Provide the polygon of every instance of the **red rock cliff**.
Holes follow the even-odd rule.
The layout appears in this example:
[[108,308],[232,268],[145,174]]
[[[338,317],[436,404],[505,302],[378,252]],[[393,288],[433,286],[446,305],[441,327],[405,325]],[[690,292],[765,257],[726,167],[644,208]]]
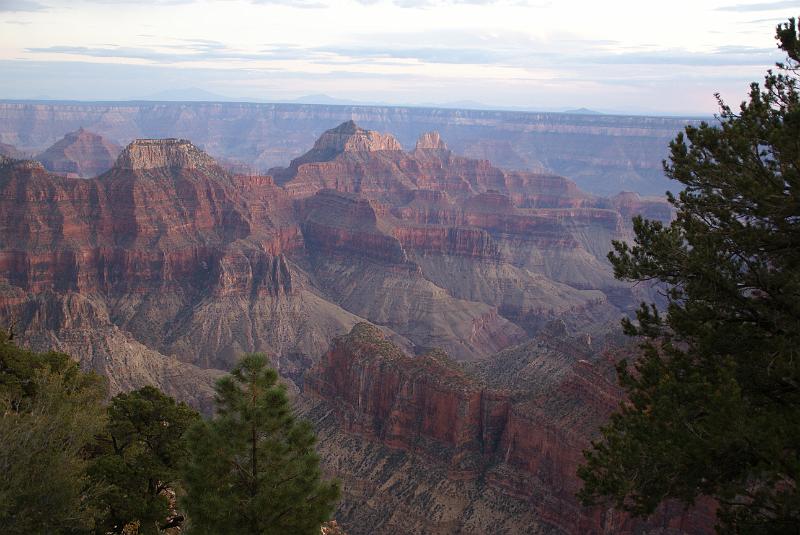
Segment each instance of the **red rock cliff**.
[[350,430],[377,438],[388,445],[431,456],[450,465],[451,470],[460,476],[474,475],[482,457],[493,453],[491,446],[496,444],[509,408],[509,399],[501,394],[485,392],[479,383],[469,376],[445,355],[436,352],[413,358],[407,356],[375,327],[363,323],[355,326],[347,337],[337,338],[316,369],[309,374],[306,381],[307,390],[335,402],[339,406],[345,426]]
[[[618,513],[579,506],[574,494],[581,487],[575,471],[582,460],[582,452],[602,421],[617,407],[622,395],[613,382],[613,362],[605,357],[598,359],[588,342],[561,342],[557,336],[545,333],[536,341],[499,355],[492,361],[465,369],[438,352],[416,357],[407,356],[375,327],[360,323],[346,336],[335,339],[329,351],[306,376],[305,391],[326,401],[347,431],[421,457],[446,468],[449,480],[478,480],[508,496],[527,503],[542,523],[565,533],[635,533],[645,525]],[[666,509],[646,526],[667,527],[690,533],[710,532],[711,523],[708,510],[682,512],[678,509]]]
[[68,133],[60,140],[40,154],[35,157],[38,161],[41,161],[48,170],[62,174],[71,174],[85,178],[94,177],[110,169],[121,151],[121,147],[99,135],[82,129]]
[[48,175],[40,165],[12,161],[5,165],[0,182],[0,217],[4,230],[0,236],[0,275],[27,290],[38,292],[46,289],[129,292],[150,289],[163,284],[209,284],[220,270],[229,245],[247,237],[254,252],[248,253],[255,265],[292,248],[297,242],[298,227],[273,228],[262,223],[254,226],[249,208],[239,199],[229,177],[190,144],[138,142],[128,147],[119,157],[118,165],[97,179],[79,180]]

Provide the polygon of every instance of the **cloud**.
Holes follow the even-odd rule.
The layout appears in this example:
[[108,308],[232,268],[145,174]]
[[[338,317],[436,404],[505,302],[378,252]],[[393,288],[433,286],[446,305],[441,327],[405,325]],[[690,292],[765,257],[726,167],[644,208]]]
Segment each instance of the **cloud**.
[[[436,6],[449,5],[505,5],[526,7],[543,8],[550,7],[554,2],[547,0],[536,1],[538,0],[388,0],[388,2],[402,8],[422,9]],[[369,5],[378,3],[382,0],[357,0],[360,4]]]
[[219,61],[231,61],[286,60],[307,59],[315,54],[321,54],[312,50],[297,48],[287,48],[263,49],[257,52],[243,52],[229,48],[221,42],[200,39],[198,40],[184,40],[184,44],[163,44],[153,48],[143,47],[127,47],[112,45],[91,47],[83,46],[55,46],[26,48],[27,52],[38,54],[59,54],[98,58],[137,59],[162,64]]
[[[437,34],[437,39],[450,44],[436,46],[413,32],[396,34],[384,34],[382,46],[365,44],[377,42],[369,36],[357,36],[354,43],[321,47],[307,47],[272,45],[253,51],[244,51],[230,48],[220,41],[204,39],[183,39],[175,43],[136,47],[110,45],[96,46],[55,46],[26,48],[27,52],[37,54],[57,54],[95,58],[142,60],[158,64],[224,63],[231,62],[300,60],[321,65],[389,65],[402,69],[404,64],[473,65],[530,69],[573,69],[579,66],[601,65],[684,66],[735,66],[770,65],[779,60],[776,49],[733,45],[720,47],[708,52],[693,52],[682,49],[620,48],[613,41],[581,42],[562,39],[555,45],[551,42],[542,42],[513,35],[485,36],[468,33]],[[402,43],[420,43],[410,47]]]
[[[458,101],[473,101],[500,108],[512,106],[543,109],[542,107],[574,108],[581,106],[604,110],[674,113],[710,113],[716,109],[712,93],[719,91],[735,100],[743,96],[751,77],[745,72],[716,74],[714,70],[696,68],[694,77],[687,78],[685,69],[659,69],[658,77],[640,78],[639,73],[623,68],[597,66],[562,72],[558,79],[512,81],[504,78],[444,79],[435,75],[393,74],[339,70],[320,72],[283,71],[263,69],[227,69],[141,65],[71,61],[34,61],[0,60],[0,71],[8,75],[0,78],[0,98],[28,99],[36,95],[47,95],[51,98],[97,101],[137,98],[155,93],[189,87],[197,87],[216,94],[229,95],[245,101],[284,101],[314,93],[323,93],[346,99],[367,102],[382,102],[394,105],[430,105]],[[681,94],[679,99],[674,98],[677,90]]]
[[465,64],[490,64],[501,63],[507,59],[507,55],[502,52],[480,48],[417,47],[413,48],[329,47],[319,50],[343,57],[347,57],[360,60],[383,60],[390,59],[415,60],[426,63]]
[[636,52],[600,55],[592,55],[584,57],[580,62],[586,64],[625,65],[670,65],[693,66],[727,66],[772,65],[775,60],[775,49],[761,49],[757,52],[726,52],[721,48],[712,53],[693,53],[681,50],[669,50],[653,52]]
[[769,18],[763,18],[745,21],[744,20],[744,24],[756,24],[763,25],[768,23],[776,27],[779,23],[786,22],[786,19],[780,16],[776,15],[776,16]]
[[[697,52],[679,48],[660,48],[653,46],[622,47],[617,40],[585,40],[566,35],[545,40],[514,33],[498,34],[456,30],[432,34],[421,32],[409,32],[354,35],[352,43],[315,49],[340,58],[349,58],[355,62],[379,62],[405,60],[431,64],[486,65],[535,69],[541,68],[557,70],[589,65],[631,65],[730,66],[771,65],[777,60],[776,49],[771,47],[722,46],[709,51]],[[412,47],[406,43],[416,43]]]
[[797,0],[780,0],[776,1],[763,3],[752,3],[738,4],[718,7],[716,10],[721,11],[744,12],[770,11],[784,9],[797,9],[798,5]]
[[[249,0],[252,4],[271,5],[281,5],[300,8],[324,8],[329,7],[329,3],[321,0]],[[141,0],[83,0],[86,2],[100,4],[142,4]],[[173,5],[195,3],[199,0],[148,0],[148,4],[165,5]]]
[[324,2],[312,0],[250,0],[253,4],[268,5],[281,5],[298,8],[309,9],[317,9],[330,7]]
[[[118,47],[114,46],[104,47],[66,46],[52,46],[48,47],[35,47],[26,49],[27,52],[36,53],[44,53],[74,55],[87,57],[141,59],[157,62],[171,62],[182,61],[186,59],[194,59],[192,55],[186,54],[179,54],[159,52],[153,49],[137,47]],[[199,54],[196,59],[200,59]]]
[[[175,5],[195,3],[198,0],[148,0],[148,4],[159,5]],[[132,0],[83,0],[88,3],[105,4],[142,4],[142,1]]]
[[28,12],[41,11],[48,8],[44,5],[32,0],[3,0],[0,3],[0,13],[5,12]]

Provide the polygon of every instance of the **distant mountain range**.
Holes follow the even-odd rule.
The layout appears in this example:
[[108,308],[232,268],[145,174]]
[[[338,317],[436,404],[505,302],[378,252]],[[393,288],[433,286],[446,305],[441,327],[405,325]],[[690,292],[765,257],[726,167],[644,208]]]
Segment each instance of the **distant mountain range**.
[[585,108],[579,108],[577,109],[569,109],[564,111],[564,113],[573,114],[599,115],[603,113],[597,111]]
[[[401,104],[392,104],[378,100],[356,100],[351,98],[335,97],[324,94],[313,94],[292,98],[251,97],[230,96],[212,92],[199,88],[182,88],[162,91],[147,95],[137,97],[130,100],[181,102],[247,102],[270,103],[291,103],[329,105],[364,106],[406,106],[411,107],[480,110],[538,112],[577,114],[601,114],[626,115],[630,114],[620,110],[597,111],[583,107],[573,108],[529,105],[525,106],[513,106],[493,104],[470,100],[446,102],[425,102]],[[37,100],[52,100],[46,96]]]
[[120,146],[142,137],[180,137],[190,139],[230,167],[249,168],[264,171],[276,166],[284,166],[300,154],[324,131],[345,120],[354,119],[367,128],[394,133],[402,146],[412,146],[421,132],[439,130],[456,154],[491,161],[500,167],[515,170],[546,170],[572,178],[582,188],[592,193],[611,195],[623,190],[634,191],[644,195],[662,195],[674,185],[664,178],[661,162],[666,156],[668,143],[691,119],[606,115],[586,113],[545,113],[458,109],[454,108],[421,108],[340,104],[282,104],[227,102],[150,102],[96,103],[22,102],[0,101],[0,141],[28,154],[39,154],[66,134],[82,127]]

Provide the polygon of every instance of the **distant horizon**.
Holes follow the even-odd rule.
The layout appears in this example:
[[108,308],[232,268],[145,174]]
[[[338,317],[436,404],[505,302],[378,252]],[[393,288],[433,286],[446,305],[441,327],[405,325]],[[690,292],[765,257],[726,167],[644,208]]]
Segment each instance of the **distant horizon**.
[[482,103],[451,103],[427,103],[415,104],[349,101],[345,102],[334,102],[314,101],[309,98],[318,95],[306,95],[293,100],[260,100],[229,97],[218,95],[219,99],[185,99],[169,98],[165,99],[142,97],[138,98],[104,99],[71,99],[42,97],[32,98],[0,98],[0,103],[11,103],[40,104],[55,103],[108,104],[110,105],[132,103],[177,104],[227,104],[332,106],[347,107],[432,109],[491,112],[538,114],[560,114],[593,117],[591,116],[647,117],[669,119],[713,119],[716,114],[686,113],[628,112],[616,110],[598,110],[578,106],[552,109],[538,108],[494,106]]
[[719,93],[733,107],[746,97],[750,82],[761,81],[766,70],[785,58],[774,42],[775,25],[799,14],[796,0],[678,0],[668,3],[621,0],[600,3],[584,0],[213,0],[4,0],[0,5],[0,98],[22,100],[130,101],[169,93],[181,100],[195,100],[189,95],[174,95],[189,90],[247,102],[287,102],[321,94],[332,100],[395,106],[454,107],[463,102],[494,109],[559,110],[586,108],[607,113],[656,116],[709,116],[718,111],[714,93]]

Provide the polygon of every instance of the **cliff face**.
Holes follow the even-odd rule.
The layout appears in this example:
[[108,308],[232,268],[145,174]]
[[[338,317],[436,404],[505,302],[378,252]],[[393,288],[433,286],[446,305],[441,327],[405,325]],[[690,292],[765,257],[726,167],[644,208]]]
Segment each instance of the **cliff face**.
[[[320,254],[346,249],[358,257],[377,257],[382,251],[391,256],[394,268],[380,270],[390,274],[401,265],[411,273],[416,273],[458,299],[485,303],[502,311],[501,315],[527,329],[533,328],[531,315],[556,314],[575,308],[607,307],[605,295],[614,295],[615,306],[629,307],[638,300],[615,281],[605,258],[612,239],[625,239],[630,231],[624,219],[609,200],[587,195],[566,178],[545,174],[506,172],[483,162],[457,157],[445,149],[416,148],[411,154],[401,151],[374,153],[359,151],[329,155],[325,161],[313,161],[311,152],[290,167],[276,171],[284,180],[284,188],[301,202],[306,239],[325,246],[312,247],[325,280],[338,280],[331,289],[348,293],[337,297],[339,303],[359,289],[353,285],[376,278],[358,279],[352,268],[336,268],[337,259]],[[431,132],[421,138],[420,146],[441,145],[441,138]],[[387,313],[375,316],[362,307],[358,313],[376,322],[389,324]],[[357,199],[362,214],[357,218],[348,206],[356,202],[344,199]],[[466,353],[450,344],[447,349],[458,358]]]
[[23,154],[12,145],[4,143],[0,143],[0,157],[5,157],[14,158],[18,159],[23,157]]
[[138,139],[132,142],[119,156],[115,164],[115,170],[126,170],[143,172],[148,170],[167,169],[205,169],[211,167],[218,167],[217,163],[205,153],[198,149],[187,140],[170,138],[171,139]]
[[84,178],[93,177],[110,169],[114,163],[121,150],[119,146],[99,135],[87,131],[82,128],[76,131],[68,133],[59,141],[35,157],[36,160],[42,162],[45,168],[50,171],[61,174],[73,175]]
[[[431,281],[417,263],[410,260],[414,252],[397,232],[404,227],[396,227],[387,207],[379,202],[352,194],[324,190],[299,204],[310,273],[321,283],[321,288],[327,298],[359,316],[389,328],[409,339],[420,349],[442,347],[463,359],[477,359],[524,338],[523,330],[498,314],[496,308],[484,302],[457,298],[440,285]],[[450,243],[442,243],[444,254],[458,253]]]
[[[210,258],[211,248],[249,235],[248,215],[242,205],[231,196],[232,189],[219,169],[210,169],[208,173],[194,173],[176,161],[176,166],[167,172],[141,175],[122,166],[114,168],[96,180],[77,180],[50,175],[42,168],[16,164],[8,165],[1,186],[4,194],[2,216],[6,231],[2,237],[3,255],[15,257],[30,270],[17,273],[30,291],[61,288],[88,292],[122,283],[125,291],[134,290],[185,276],[181,269],[196,270],[199,263]],[[122,163],[137,158],[138,148],[134,143],[118,158]],[[200,257],[183,262],[178,257],[187,253],[187,248]],[[47,270],[46,262],[62,263]],[[118,273],[115,269],[123,266],[128,272]]]
[[441,138],[440,134],[436,131],[432,131],[421,134],[415,145],[415,151],[427,151],[431,150],[440,151],[447,151],[448,149],[447,145]]
[[491,454],[489,446],[496,446],[510,406],[510,396],[497,392],[487,392],[443,353],[434,352],[411,358],[390,342],[374,326],[365,323],[356,325],[346,337],[337,338],[328,352],[306,378],[306,391],[323,397],[339,407],[346,430],[377,439],[389,446],[430,456],[448,465],[454,477],[473,476],[484,454]]
[[312,152],[319,155],[331,155],[346,152],[357,152],[398,151],[403,149],[393,136],[363,129],[351,120],[343,123],[337,127],[322,134],[314,145]]
[[691,120],[670,118],[438,109],[362,106],[336,106],[289,104],[201,103],[0,103],[0,141],[36,153],[81,126],[123,145],[136,138],[182,137],[192,140],[214,156],[249,165],[261,170],[284,165],[307,150],[321,133],[344,121],[353,120],[366,128],[394,134],[403,146],[411,147],[422,132],[439,131],[455,153],[471,158],[486,159],[501,167],[519,170],[549,170],[560,175],[572,177],[584,190],[610,196],[621,190],[630,190],[649,195],[660,195],[671,186],[663,176],[661,161],[667,156],[667,143]]
[[[350,533],[369,528],[371,532],[630,532],[639,529],[625,517],[579,508],[573,497],[579,452],[620,398],[609,379],[611,364],[587,338],[575,341],[564,336],[568,327],[594,336],[640,299],[636,290],[614,280],[605,256],[612,240],[631,236],[625,218],[639,211],[671,217],[663,203],[630,195],[602,199],[582,191],[571,180],[548,173],[504,171],[487,162],[455,156],[435,131],[422,135],[412,152],[403,151],[392,136],[370,132],[348,122],[322,135],[310,151],[273,175],[232,174],[188,140],[139,138],[124,148],[109,171],[88,179],[52,174],[39,163],[0,156],[0,325],[14,324],[19,341],[40,349],[54,347],[79,357],[83,366],[108,376],[113,393],[153,383],[172,395],[210,411],[213,381],[245,352],[266,351],[319,428],[325,469],[343,478],[347,490],[339,513]],[[696,520],[665,511],[659,525],[689,529]],[[550,326],[564,324],[563,332],[554,335]]]
[[636,193],[632,192],[621,192],[610,199],[612,207],[619,212],[625,220],[629,220],[636,215],[640,215],[648,219],[665,221],[669,221],[673,218],[674,212],[673,208],[661,198],[657,197],[642,197]]
[[628,231],[616,206],[630,214],[640,208],[655,211],[659,204],[602,199],[584,193],[566,178],[543,174],[502,171],[489,163],[454,156],[435,132],[423,135],[413,153],[402,151],[392,137],[367,131],[349,122],[323,135],[311,151],[288,168],[276,171],[283,185],[264,175],[231,175],[189,141],[175,139],[135,141],[123,150],[110,170],[95,179],[79,180],[50,174],[37,163],[7,160],[2,169],[0,273],[9,284],[33,295],[46,291],[101,295],[113,324],[160,352],[206,367],[227,367],[241,351],[263,350],[320,354],[331,337],[361,318],[383,325],[415,344],[418,351],[441,346],[458,359],[477,360],[533,335],[546,318],[584,314],[601,321],[639,300],[626,286],[614,281],[604,257],[612,239],[624,239]]
[[[72,179],[48,174],[39,163],[6,160],[0,167],[0,262],[0,309],[5,322],[16,321],[21,340],[73,349],[86,365],[110,374],[113,388],[131,388],[153,379],[148,363],[133,366],[147,371],[132,377],[128,357],[131,342],[154,362],[186,363],[191,367],[227,369],[244,351],[265,350],[274,354],[315,353],[323,349],[331,337],[352,325],[358,318],[321,298],[286,255],[303,244],[299,227],[290,220],[291,206],[279,188],[256,177],[231,177],[189,143],[166,141],[161,145],[151,141],[131,144],[120,156],[116,166],[96,179]],[[77,328],[83,336],[110,330],[115,336],[71,344]],[[68,314],[48,312],[65,308],[63,303],[86,303]],[[171,379],[161,376],[156,382],[169,391]],[[244,193],[266,196],[245,201]],[[210,398],[209,380],[204,383]]]
[[566,178],[546,173],[512,172],[501,170],[485,160],[474,160],[456,156],[448,150],[437,132],[424,133],[417,142],[417,148],[409,153],[402,151],[393,139],[389,142],[379,134],[365,131],[348,122],[323,134],[312,150],[293,160],[288,168],[270,170],[294,198],[303,198],[323,189],[335,189],[339,191],[362,194],[395,202],[416,190],[443,191],[456,198],[490,192],[508,195],[517,207],[564,207],[575,208],[594,205],[596,201]]
[[311,398],[306,409],[326,438],[321,450],[326,465],[344,482],[346,499],[337,516],[350,533],[390,533],[398,529],[410,532],[441,533],[465,532],[520,533],[637,533],[652,530],[669,533],[711,533],[712,511],[705,505],[689,512],[668,505],[646,524],[606,509],[580,507],[573,494],[580,488],[575,471],[597,427],[619,403],[622,395],[613,383],[613,361],[586,340],[571,339],[548,328],[534,341],[501,354],[486,362],[465,369],[441,353],[409,357],[373,327],[360,323],[348,335],[336,339],[321,361],[306,375],[305,390]]

